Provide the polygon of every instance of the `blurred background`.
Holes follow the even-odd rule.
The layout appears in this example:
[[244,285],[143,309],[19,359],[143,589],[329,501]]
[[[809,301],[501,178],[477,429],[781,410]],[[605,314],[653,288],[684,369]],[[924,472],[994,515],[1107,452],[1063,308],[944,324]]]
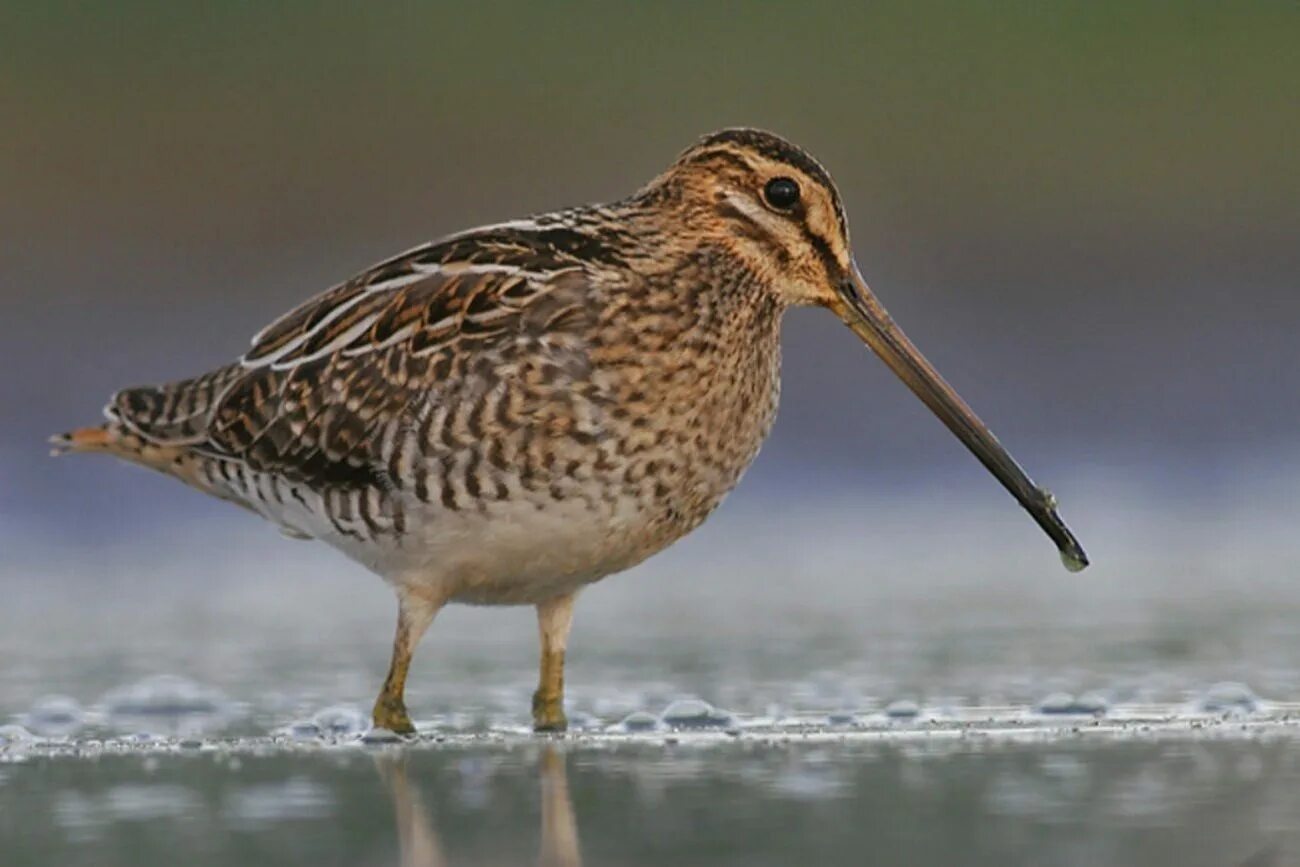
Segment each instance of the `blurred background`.
[[[899,322],[1038,480],[1052,488],[1095,565],[1068,576],[1037,529],[929,413],[829,313],[795,310],[786,321],[783,407],[772,438],[744,482],[707,526],[662,555],[583,594],[569,655],[569,716],[599,725],[691,694],[747,715],[841,712],[843,721],[1057,708],[1084,694],[1091,713],[1285,714],[1300,697],[1300,345],[1300,7],[1292,0],[1228,4],[1104,2],[779,4],[565,4],[65,3],[0,3],[0,636],[0,717],[40,734],[148,739],[139,713],[118,719],[114,707],[219,708],[168,729],[262,735],[294,720],[363,720],[386,665],[394,603],[379,581],[323,547],[282,540],[270,526],[169,480],[103,458],[46,459],[46,436],[92,421],[115,388],[188,376],[233,358],[272,317],[376,261],[449,231],[633,192],[700,135],[731,124],[767,127],[807,147],[839,181],[863,272]],[[1296,771],[1262,744],[1077,748],[1052,737],[988,759],[957,744],[951,761],[922,764],[837,751],[680,754],[653,747],[626,760],[584,752],[574,790],[584,839],[614,862],[626,830],[655,815],[653,838],[718,852],[806,816],[781,846],[855,860],[884,838],[956,861],[1074,863],[1269,863],[1300,851],[1292,792]],[[349,810],[361,772],[304,758],[270,758],[241,779],[234,761],[193,772],[155,763],[0,770],[0,839],[33,863],[167,863],[205,827],[202,864],[311,844],[317,834],[389,836],[390,817]],[[407,694],[414,716],[433,731],[526,722],[536,654],[531,611],[457,608],[443,613],[418,656]],[[421,766],[457,811],[496,816],[490,769],[511,759],[437,755]],[[736,822],[680,838],[698,808],[725,804]],[[452,826],[496,840],[507,817]],[[757,843],[736,864],[793,861]],[[1213,846],[1190,845],[1185,827],[1213,828]],[[529,762],[513,769],[519,792],[535,792]],[[903,810],[860,810],[865,797]],[[266,834],[240,836],[252,814]]]

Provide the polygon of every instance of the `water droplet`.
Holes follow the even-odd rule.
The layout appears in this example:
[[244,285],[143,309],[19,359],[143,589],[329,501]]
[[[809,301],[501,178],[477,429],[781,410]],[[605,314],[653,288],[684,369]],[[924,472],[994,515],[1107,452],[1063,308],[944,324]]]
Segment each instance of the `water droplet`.
[[284,731],[290,738],[298,740],[311,740],[323,738],[324,733],[320,726],[312,721],[297,721],[288,725]]
[[597,718],[590,714],[582,711],[574,711],[567,714],[568,731],[573,732],[585,732],[598,730],[601,726],[600,722]]
[[9,724],[0,726],[0,748],[21,747],[32,743],[35,739],[32,733],[20,725]]
[[900,699],[892,702],[884,708],[884,713],[888,718],[896,720],[908,720],[915,719],[920,713],[920,707],[916,701],[905,699]]
[[160,675],[112,691],[103,700],[110,724],[117,729],[141,733],[180,735],[196,735],[223,727],[236,716],[235,707],[218,691],[178,676]]
[[1253,712],[1258,708],[1259,700],[1248,685],[1238,682],[1220,682],[1209,687],[1201,696],[1198,703],[1200,710],[1209,713],[1246,714]]
[[631,733],[657,731],[660,727],[660,719],[647,711],[639,710],[627,715],[620,723],[616,724],[615,729]]
[[42,736],[62,738],[77,733],[86,723],[85,713],[78,702],[70,697],[59,695],[50,695],[37,700],[23,719],[29,731]]
[[665,709],[660,719],[664,726],[679,729],[701,729],[726,728],[735,724],[735,717],[731,713],[714,707],[708,703],[698,699],[682,699],[673,702]]
[[1054,692],[1042,699],[1035,707],[1036,712],[1043,715],[1074,715],[1095,716],[1105,714],[1109,709],[1109,703],[1105,697],[1095,692],[1090,692],[1077,696],[1064,692]]
[[353,705],[340,704],[327,707],[316,713],[311,721],[320,731],[329,736],[345,736],[361,734],[369,728],[369,718],[360,709]]
[[1098,716],[1106,714],[1110,708],[1110,701],[1099,692],[1091,691],[1076,696],[1076,705],[1082,713]]

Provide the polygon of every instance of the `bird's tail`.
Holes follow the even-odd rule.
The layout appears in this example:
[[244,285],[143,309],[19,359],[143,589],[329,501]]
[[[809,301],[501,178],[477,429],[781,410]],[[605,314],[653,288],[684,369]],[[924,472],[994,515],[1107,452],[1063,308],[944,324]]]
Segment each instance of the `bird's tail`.
[[71,431],[50,437],[51,455],[58,456],[69,453],[95,452],[118,453],[124,444],[121,429],[108,424],[98,426],[78,428]]
[[187,444],[158,443],[144,437],[119,421],[111,420],[98,426],[78,428],[49,438],[53,457],[71,453],[104,453],[173,477],[205,493],[234,503],[276,521],[283,533],[296,538],[311,538],[307,533],[250,505],[242,492],[216,479],[211,471],[214,458],[194,450]]
[[203,487],[195,476],[196,462],[194,456],[183,446],[156,443],[144,438],[119,422],[110,421],[98,426],[80,428],[50,438],[51,454],[55,456],[71,453],[103,453],[180,478],[188,483]]

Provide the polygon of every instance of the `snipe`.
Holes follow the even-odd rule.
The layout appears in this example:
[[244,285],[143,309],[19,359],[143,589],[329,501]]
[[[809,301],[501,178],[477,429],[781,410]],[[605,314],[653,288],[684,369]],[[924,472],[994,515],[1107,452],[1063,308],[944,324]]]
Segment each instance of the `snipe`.
[[536,605],[541,635],[541,677],[532,708],[536,729],[563,729],[563,662],[575,595],[586,585],[641,561],[696,528],[735,485],[769,431],[778,403],[779,319],[793,305],[823,305],[843,320],[967,446],[1047,532],[1072,570],[1088,564],[1084,552],[1057,514],[1053,497],[1039,489],[900,331],[867,287],[853,260],[844,210],[830,175],[804,151],[765,131],[734,128],[705,137],[636,194],[612,204],[569,209],[472,230],[438,240],[381,263],[300,306],[262,330],[239,361],[190,380],[120,391],[107,405],[107,423],[55,438],[59,450],[107,452],[171,475],[207,493],[247,507],[296,537],[322,539],[384,577],[397,590],[399,615],[390,671],[374,708],[374,724],[401,732],[414,731],[402,697],[412,651],[440,608],[449,602]]

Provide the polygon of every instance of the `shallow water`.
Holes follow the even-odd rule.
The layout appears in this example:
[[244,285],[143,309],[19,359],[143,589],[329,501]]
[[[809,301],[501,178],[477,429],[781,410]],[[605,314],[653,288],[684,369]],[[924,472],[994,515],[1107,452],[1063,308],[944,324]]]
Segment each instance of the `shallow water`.
[[110,864],[217,863],[456,864],[862,863],[1283,864],[1300,862],[1300,572],[1283,502],[1257,494],[1222,512],[1185,509],[1154,525],[1148,505],[1101,489],[1077,506],[1097,565],[1080,577],[1066,575],[1018,521],[965,503],[852,502],[790,516],[727,509],[699,535],[581,597],[570,653],[568,709],[575,731],[563,739],[537,739],[525,731],[535,671],[535,626],[529,610],[453,608],[441,614],[414,665],[408,700],[422,734],[415,744],[366,743],[366,711],[384,671],[394,610],[384,586],[321,547],[280,541],[253,520],[173,526],[87,551],[44,538],[8,539],[0,632],[0,864]]
[[462,864],[860,863],[1285,865],[1300,857],[1300,754],[1296,749],[1297,719],[1288,711],[1230,721],[1170,719],[1164,714],[1121,722],[1032,720],[1014,716],[936,723],[752,726],[729,732],[572,736],[546,740],[515,733],[427,735],[414,745],[378,746],[343,740],[244,740],[27,746],[0,765],[0,812],[8,864],[169,864],[183,851],[187,863]]

